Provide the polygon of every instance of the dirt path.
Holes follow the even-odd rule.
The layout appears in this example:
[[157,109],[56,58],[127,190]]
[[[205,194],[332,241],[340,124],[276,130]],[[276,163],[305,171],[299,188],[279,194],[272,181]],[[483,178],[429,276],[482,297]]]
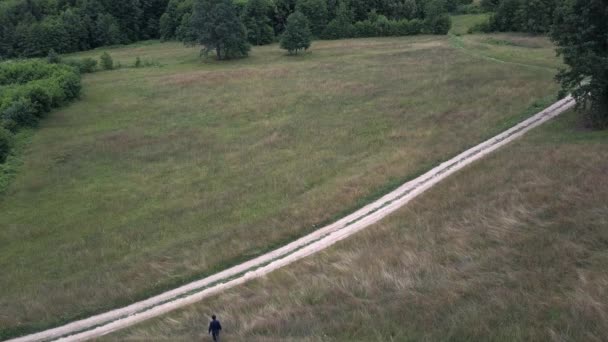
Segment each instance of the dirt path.
[[65,341],[80,341],[97,337],[116,331],[196,302],[227,289],[264,275],[324,249],[372,225],[397,210],[416,197],[452,174],[490,153],[520,137],[530,130],[573,107],[575,103],[572,98],[568,97],[506,131],[476,146],[445,162],[417,178],[404,184],[387,195],[330,225],[322,228],[287,245],[249,261],[238,265],[224,271],[140,302],[112,311],[41,332],[10,340],[11,342],[60,340]]

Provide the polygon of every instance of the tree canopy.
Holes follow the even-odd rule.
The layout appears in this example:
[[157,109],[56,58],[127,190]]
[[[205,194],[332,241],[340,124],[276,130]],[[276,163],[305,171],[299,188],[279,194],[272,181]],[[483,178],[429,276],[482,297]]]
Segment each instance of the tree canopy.
[[197,0],[194,4],[193,14],[190,20],[191,29],[197,43],[203,46],[202,52],[206,54],[214,50],[218,60],[230,59],[247,56],[250,48],[247,38],[247,33],[245,27],[236,13],[234,3],[230,0]]
[[568,68],[559,73],[558,78],[565,92],[571,92],[577,99],[579,107],[586,116],[590,125],[601,128],[608,127],[608,2],[604,0],[566,0],[557,10],[551,37],[558,46],[558,53],[563,56]]
[[308,20],[305,15],[300,12],[296,11],[288,17],[285,31],[280,42],[281,48],[285,49],[291,54],[296,54],[301,50],[306,50],[310,47],[312,34],[310,29]]

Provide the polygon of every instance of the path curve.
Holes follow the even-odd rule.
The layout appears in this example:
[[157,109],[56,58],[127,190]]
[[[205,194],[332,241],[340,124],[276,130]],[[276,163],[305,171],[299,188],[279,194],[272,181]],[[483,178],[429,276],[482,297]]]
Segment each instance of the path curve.
[[546,109],[502,133],[472,148],[445,162],[413,180],[409,181],[390,193],[338,221],[275,250],[216,274],[128,306],[67,324],[63,326],[10,340],[9,342],[58,341],[81,341],[105,335],[191,304],[232,287],[260,277],[312,254],[316,253],[370,226],[394,212],[416,197],[447,177],[468,165],[518,138],[527,132],[573,107],[575,102],[571,96],[557,102]]

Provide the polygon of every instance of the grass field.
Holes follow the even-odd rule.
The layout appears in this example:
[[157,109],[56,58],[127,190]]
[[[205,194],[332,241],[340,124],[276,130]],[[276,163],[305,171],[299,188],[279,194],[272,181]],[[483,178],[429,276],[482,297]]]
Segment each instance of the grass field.
[[[554,99],[557,90],[551,69],[496,62],[478,54],[496,51],[518,50],[518,63],[526,59],[522,49],[529,49],[532,59],[541,52],[550,57],[551,46],[534,48],[484,43],[487,37],[466,36],[464,49],[455,47],[449,37],[421,37],[314,42],[312,52],[297,58],[288,57],[276,45],[253,49],[251,58],[229,62],[200,61],[197,49],[153,42],[109,50],[122,65],[132,64],[137,56],[162,66],[145,68],[128,68],[86,75],[82,100],[50,115],[33,135],[23,154],[20,169],[0,199],[0,289],[0,337],[37,330],[135,301],[244,260],[317,228],[324,223],[358,207],[417,174],[500,131]],[[79,55],[100,55],[100,50]]]
[[314,257],[190,307],[109,336],[104,340],[200,340],[205,333],[205,323],[212,312],[218,314],[224,326],[225,340],[252,341],[446,341],[605,341],[608,337],[608,272],[606,268],[608,259],[608,133],[580,130],[574,115],[570,113],[532,132],[521,140],[459,173],[433,189],[390,218],[358,235]]

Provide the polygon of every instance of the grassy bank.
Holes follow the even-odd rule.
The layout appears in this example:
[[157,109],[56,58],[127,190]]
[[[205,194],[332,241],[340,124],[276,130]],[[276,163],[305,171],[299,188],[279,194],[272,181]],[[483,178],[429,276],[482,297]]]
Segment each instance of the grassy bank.
[[607,285],[608,215],[608,133],[580,130],[575,115],[570,113],[538,129],[523,139],[452,177],[383,222],[317,256],[198,304],[110,336],[105,340],[195,340],[205,334],[204,323],[213,312],[223,320],[225,340],[270,341],[280,340],[321,341],[347,340],[398,341],[476,340],[505,341],[557,340],[562,341],[600,341],[608,338],[608,300]]
[[551,70],[485,60],[453,47],[447,37],[416,37],[316,42],[311,53],[291,59],[275,45],[254,49],[251,58],[223,63],[198,60],[198,50],[174,44],[149,43],[109,50],[123,66],[139,58],[156,62],[160,67],[122,69],[86,75],[82,100],[50,115],[31,139],[19,171],[0,199],[0,270],[0,337],[35,330],[137,300],[225,267],[293,239],[358,206],[495,133],[557,90]]

